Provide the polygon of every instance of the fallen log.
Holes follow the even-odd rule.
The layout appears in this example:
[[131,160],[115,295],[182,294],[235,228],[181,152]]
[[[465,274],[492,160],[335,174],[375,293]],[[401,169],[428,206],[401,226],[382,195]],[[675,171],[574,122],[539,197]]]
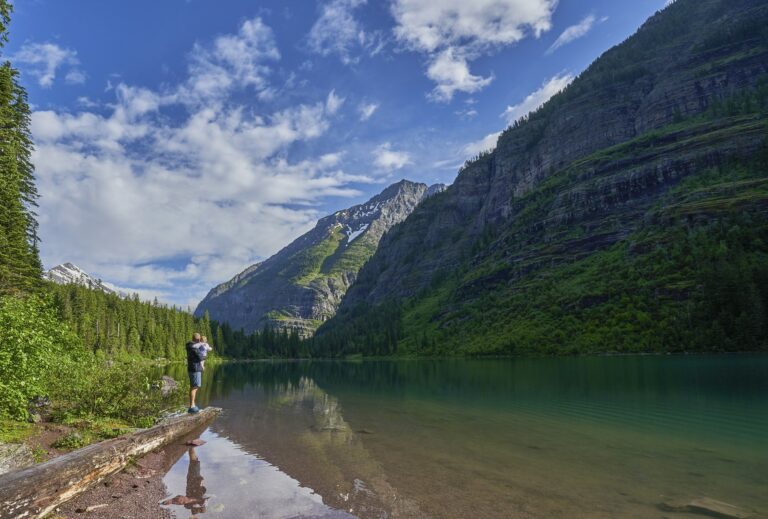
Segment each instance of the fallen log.
[[97,483],[107,476],[121,470],[131,459],[142,455],[176,440],[213,420],[221,410],[209,407],[198,413],[171,418],[156,426],[122,437],[97,443],[63,455],[46,462],[0,476],[0,519],[43,518],[58,506]]

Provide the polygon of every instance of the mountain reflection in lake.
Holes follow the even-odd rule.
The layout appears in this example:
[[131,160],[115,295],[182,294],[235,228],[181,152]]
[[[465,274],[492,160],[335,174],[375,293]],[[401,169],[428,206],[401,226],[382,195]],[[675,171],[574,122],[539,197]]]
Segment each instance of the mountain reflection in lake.
[[[170,494],[189,498],[171,507],[178,517],[364,517],[660,517],[665,505],[707,496],[761,514],[768,509],[768,356],[642,357],[465,361],[265,362],[220,365],[206,372],[201,402],[225,408],[223,414],[202,437],[209,443],[184,454],[165,478]],[[670,517],[695,517],[674,512]]]

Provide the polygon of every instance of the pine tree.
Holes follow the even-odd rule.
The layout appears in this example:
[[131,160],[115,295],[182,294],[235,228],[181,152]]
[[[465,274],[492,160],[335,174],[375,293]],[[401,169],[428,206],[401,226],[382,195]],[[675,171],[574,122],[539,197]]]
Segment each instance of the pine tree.
[[[0,65],[0,294],[26,292],[39,286],[42,268],[39,259],[36,215],[34,209],[38,197],[34,181],[34,170],[31,160],[32,145],[30,129],[30,112],[25,91],[18,81],[18,72],[8,61]],[[7,0],[0,0],[0,48],[7,42],[7,27],[10,20],[11,7]]]

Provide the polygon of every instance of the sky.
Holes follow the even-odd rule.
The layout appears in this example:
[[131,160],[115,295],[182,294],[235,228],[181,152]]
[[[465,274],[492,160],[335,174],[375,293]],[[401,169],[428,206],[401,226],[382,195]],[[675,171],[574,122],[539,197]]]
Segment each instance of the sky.
[[68,261],[123,290],[184,307],[194,306],[212,287],[275,252],[314,226],[319,217],[364,201],[402,178],[425,183],[452,183],[461,164],[484,149],[492,149],[500,131],[562,89],[603,52],[629,36],[667,1],[555,0],[183,0],[17,0],[4,57],[19,68],[32,106],[42,259],[46,268]]

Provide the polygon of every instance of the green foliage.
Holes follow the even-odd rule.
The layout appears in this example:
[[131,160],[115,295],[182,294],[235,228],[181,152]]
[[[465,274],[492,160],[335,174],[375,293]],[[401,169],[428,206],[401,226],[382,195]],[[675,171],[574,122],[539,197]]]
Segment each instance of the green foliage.
[[36,428],[32,423],[15,421],[6,419],[0,419],[0,443],[20,443],[35,433]]
[[54,416],[58,421],[70,421],[76,419],[110,418],[138,427],[146,427],[153,424],[160,411],[180,405],[183,395],[178,391],[164,397],[155,383],[157,378],[151,365],[134,362],[122,362],[106,361],[98,356],[90,355],[78,360],[76,365],[71,368],[66,378],[57,378],[51,382],[51,394],[55,395]]
[[78,356],[82,349],[81,344],[76,336],[60,323],[50,302],[36,297],[21,298],[9,296],[0,297],[0,381],[0,417],[9,417],[19,419],[26,419],[28,401],[35,396],[48,394],[51,380],[62,373],[62,366],[68,359]]
[[[30,157],[33,148],[30,135],[30,114],[25,92],[18,82],[18,72],[8,63],[0,65],[0,294],[24,292],[35,289],[40,280],[41,268],[37,248],[37,224],[33,210],[37,197]],[[2,6],[0,6],[0,19],[2,16]]]
[[81,434],[79,432],[73,431],[60,438],[52,444],[52,447],[65,450],[71,450],[83,447],[89,443],[87,439]]

